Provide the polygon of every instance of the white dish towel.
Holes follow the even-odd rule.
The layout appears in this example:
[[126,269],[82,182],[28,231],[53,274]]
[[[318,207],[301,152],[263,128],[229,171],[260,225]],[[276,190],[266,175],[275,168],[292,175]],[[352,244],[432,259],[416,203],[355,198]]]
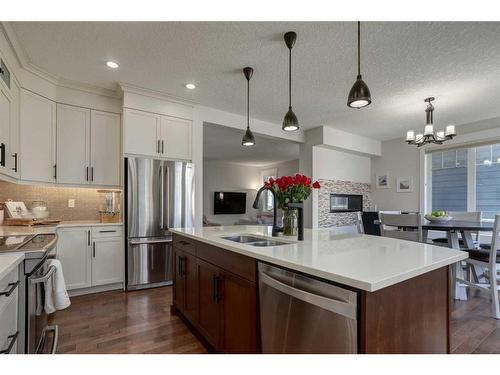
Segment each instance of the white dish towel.
[[62,267],[61,262],[56,259],[49,259],[47,262],[47,269],[50,269],[51,266],[55,266],[56,270],[52,277],[51,277],[46,281],[44,286],[45,292],[45,310],[47,314],[51,314],[57,310],[62,310],[70,306],[71,302],[68,295],[66,288]]

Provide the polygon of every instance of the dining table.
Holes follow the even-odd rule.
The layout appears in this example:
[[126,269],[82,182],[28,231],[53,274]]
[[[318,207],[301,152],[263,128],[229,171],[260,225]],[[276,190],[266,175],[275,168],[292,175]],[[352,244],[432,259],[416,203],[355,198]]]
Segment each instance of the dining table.
[[[451,220],[439,222],[431,222],[425,219],[422,225],[422,237],[424,244],[428,239],[428,231],[442,231],[446,233],[448,247],[460,250],[460,242],[459,233],[463,241],[465,249],[472,249],[477,248],[473,238],[473,233],[484,232],[492,232],[493,230],[494,222],[485,220],[477,221],[469,221]],[[467,300],[467,297],[465,287],[457,285],[453,293],[455,299]],[[461,266],[457,266],[454,271],[459,277],[463,277],[463,271]],[[479,273],[480,269],[474,272]]]

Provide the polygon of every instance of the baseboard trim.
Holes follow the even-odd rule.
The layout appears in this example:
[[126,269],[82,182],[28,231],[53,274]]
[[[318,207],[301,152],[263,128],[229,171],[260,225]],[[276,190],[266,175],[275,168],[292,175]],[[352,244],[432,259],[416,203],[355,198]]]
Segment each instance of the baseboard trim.
[[76,289],[68,291],[69,296],[72,297],[82,295],[98,293],[108,291],[122,289],[120,290],[124,290],[124,284],[122,283],[113,283],[115,284],[111,284],[93,287],[87,288]]

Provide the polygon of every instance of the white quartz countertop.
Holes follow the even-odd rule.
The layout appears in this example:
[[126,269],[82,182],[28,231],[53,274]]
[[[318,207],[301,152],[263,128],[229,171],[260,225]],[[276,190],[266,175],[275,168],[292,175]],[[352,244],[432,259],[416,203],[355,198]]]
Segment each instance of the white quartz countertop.
[[90,220],[79,220],[77,221],[61,221],[60,223],[52,225],[23,226],[0,226],[0,236],[20,235],[39,234],[56,233],[57,228],[68,227],[76,227],[87,226],[91,227],[96,226],[122,226],[124,223],[101,223],[100,221]]
[[16,267],[24,260],[24,253],[22,252],[19,253],[17,252],[14,253],[0,254],[0,280],[4,277],[9,273]]
[[221,237],[237,234],[247,234],[270,237],[272,227],[264,226],[221,226],[219,227],[182,228],[171,229],[171,232],[179,234],[222,248],[267,262],[352,287],[371,292],[384,288],[467,258],[467,252],[427,244],[376,236],[355,234],[338,234],[332,229],[304,229],[304,241],[283,237],[274,237],[275,240],[293,242],[289,244],[271,247],[258,247],[226,240]]

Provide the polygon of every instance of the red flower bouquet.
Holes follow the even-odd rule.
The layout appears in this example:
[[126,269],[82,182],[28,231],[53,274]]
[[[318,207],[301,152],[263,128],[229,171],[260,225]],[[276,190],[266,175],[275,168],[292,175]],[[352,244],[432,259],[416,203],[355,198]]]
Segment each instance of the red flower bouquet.
[[270,178],[265,184],[265,187],[271,189],[276,193],[277,201],[277,207],[283,210],[287,210],[286,203],[296,203],[305,201],[310,196],[312,189],[319,189],[320,185],[318,181],[312,182],[310,178],[304,175],[298,174],[294,176],[284,176],[277,179]]

